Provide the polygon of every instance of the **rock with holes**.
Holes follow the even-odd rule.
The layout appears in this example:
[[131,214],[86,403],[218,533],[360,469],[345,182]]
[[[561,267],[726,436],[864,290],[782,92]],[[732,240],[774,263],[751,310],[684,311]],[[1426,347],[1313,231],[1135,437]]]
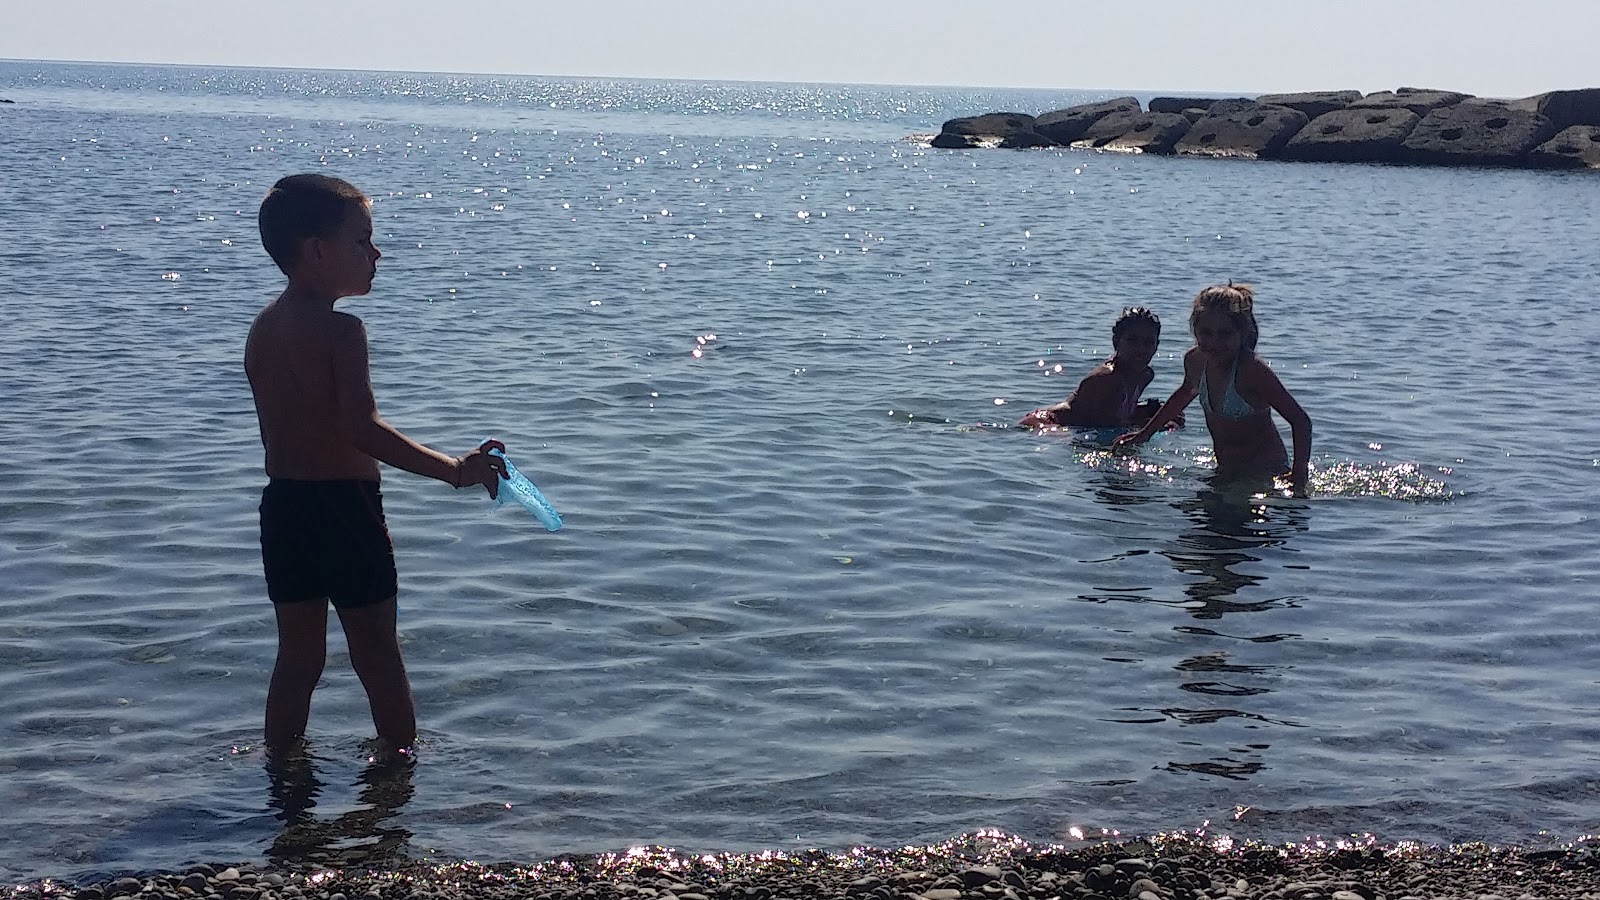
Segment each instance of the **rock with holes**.
[[1082,139],[1071,145],[1077,148],[1090,148],[1124,152],[1171,155],[1176,144],[1188,131],[1191,126],[1190,120],[1182,114],[1154,112],[1150,113],[1120,113],[1105,117],[1091,127]]
[[1456,92],[1406,87],[1402,87],[1395,91],[1374,93],[1353,102],[1349,106],[1353,108],[1379,107],[1384,108],[1400,107],[1408,109],[1421,117],[1426,116],[1436,109],[1452,106],[1470,98],[1471,95]]
[[1600,125],[1576,125],[1562,130],[1550,140],[1530,151],[1526,161],[1530,165],[1543,168],[1577,168],[1600,169]]
[[1600,88],[1554,91],[1511,102],[1512,107],[1533,111],[1549,119],[1558,131],[1577,125],[1600,125]]
[[1281,153],[1282,158],[1301,161],[1346,162],[1374,163],[1400,161],[1403,143],[1421,120],[1418,115],[1405,108],[1373,108],[1348,108],[1329,112],[1315,118],[1286,144]]
[[1266,95],[1256,98],[1257,103],[1280,106],[1298,110],[1313,120],[1320,116],[1333,111],[1343,109],[1358,100],[1362,99],[1361,91],[1324,91]]
[[1064,146],[1081,139],[1091,126],[1107,116],[1117,113],[1136,113],[1140,111],[1139,101],[1133,97],[1123,97],[1108,101],[1081,105],[1047,113],[1038,117],[1034,126],[1035,130],[1053,142]]
[[1402,153],[1407,160],[1426,164],[1504,166],[1521,165],[1530,151],[1554,136],[1555,130],[1549,119],[1535,113],[1498,103],[1480,102],[1465,102],[1452,106],[1434,110],[1421,120],[1402,144]]
[[932,141],[932,147],[947,149],[996,146],[1014,137],[1026,141],[1028,135],[1033,133],[1035,120],[1032,115],[1010,112],[997,112],[971,117],[957,118],[944,122],[940,133]]
[[1289,108],[1258,104],[1239,106],[1230,105],[1220,113],[1216,110],[1223,105],[1218,103],[1206,117],[1194,123],[1175,148],[1177,154],[1219,157],[1272,158],[1310,121],[1304,113]]

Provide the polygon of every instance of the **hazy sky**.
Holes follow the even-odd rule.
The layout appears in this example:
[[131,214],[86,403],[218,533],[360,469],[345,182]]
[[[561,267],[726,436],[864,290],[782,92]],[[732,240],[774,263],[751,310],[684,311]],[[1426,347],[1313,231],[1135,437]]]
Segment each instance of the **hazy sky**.
[[1338,0],[1317,4],[1293,0],[989,0],[980,3],[951,0],[569,0],[559,3],[471,0],[0,0],[0,58],[51,59],[464,72],[785,81],[1232,92],[1433,86],[1488,96],[1519,96],[1552,89],[1600,86],[1600,57],[1592,48],[1600,29],[1600,0]]

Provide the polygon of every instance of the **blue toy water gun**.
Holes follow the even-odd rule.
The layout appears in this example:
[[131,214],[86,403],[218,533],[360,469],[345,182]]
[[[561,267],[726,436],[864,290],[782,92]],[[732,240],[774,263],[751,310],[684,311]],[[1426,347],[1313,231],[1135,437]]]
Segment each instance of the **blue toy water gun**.
[[533,483],[516,468],[501,450],[493,449],[488,452],[504,460],[507,474],[499,478],[496,506],[500,506],[512,500],[522,504],[550,533],[562,528],[562,519],[554,507]]

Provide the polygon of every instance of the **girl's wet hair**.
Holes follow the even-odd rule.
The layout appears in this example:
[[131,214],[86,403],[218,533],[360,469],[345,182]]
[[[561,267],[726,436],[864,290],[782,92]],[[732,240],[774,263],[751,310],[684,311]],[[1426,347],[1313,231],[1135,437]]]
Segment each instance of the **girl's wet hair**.
[[1238,284],[1231,282],[1210,286],[1200,291],[1193,303],[1189,324],[1192,334],[1200,316],[1206,312],[1219,311],[1226,315],[1241,335],[1241,348],[1244,352],[1253,353],[1256,347],[1259,335],[1259,329],[1253,314],[1254,290],[1250,284]]
[[1126,307],[1114,323],[1112,331],[1113,343],[1129,330],[1136,327],[1146,327],[1159,332],[1161,327],[1159,317],[1151,310],[1142,306]]

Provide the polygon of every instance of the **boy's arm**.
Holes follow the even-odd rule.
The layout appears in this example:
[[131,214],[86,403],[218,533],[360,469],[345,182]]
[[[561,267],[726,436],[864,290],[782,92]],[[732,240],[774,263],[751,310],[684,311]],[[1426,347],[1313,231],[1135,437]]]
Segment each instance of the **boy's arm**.
[[1051,408],[1054,420],[1059,423],[1068,425],[1099,426],[1119,423],[1118,415],[1121,399],[1115,376],[1108,370],[1100,369],[1084,378],[1074,393],[1063,403]]
[[439,480],[458,488],[466,484],[483,483],[493,495],[498,484],[497,473],[486,450],[490,443],[503,449],[497,442],[490,442],[469,456],[483,459],[455,459],[410,439],[379,416],[370,379],[368,344],[364,325],[353,317],[340,317],[341,326],[333,341],[334,388],[340,417],[353,445],[363,453],[391,466]]
[[1030,412],[1019,424],[1025,427],[1034,427],[1043,425],[1092,426],[1117,422],[1116,412],[1120,401],[1111,372],[1098,370],[1084,378],[1072,395],[1060,403]]

